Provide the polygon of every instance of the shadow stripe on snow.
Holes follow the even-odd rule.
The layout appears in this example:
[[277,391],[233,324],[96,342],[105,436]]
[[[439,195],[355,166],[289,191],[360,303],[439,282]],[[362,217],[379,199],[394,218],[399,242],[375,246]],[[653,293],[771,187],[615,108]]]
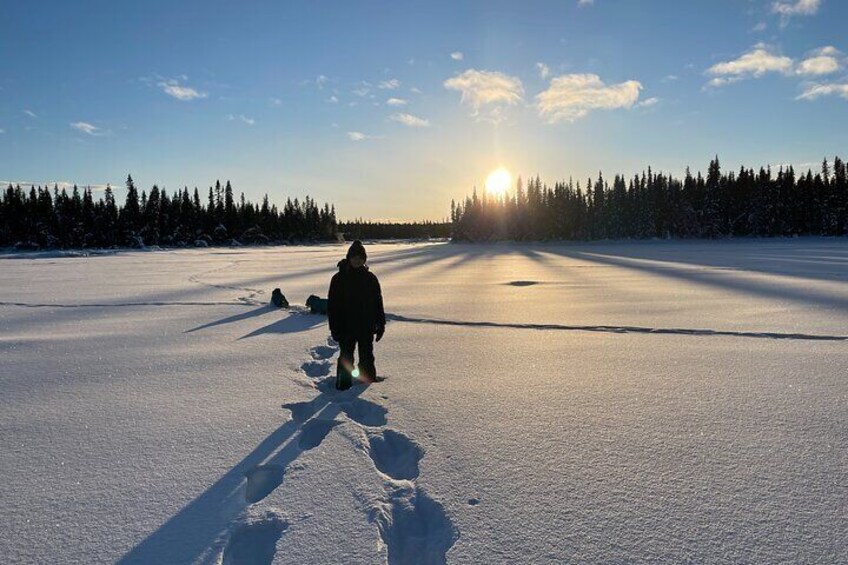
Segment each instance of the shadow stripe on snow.
[[848,341],[848,336],[794,333],[768,332],[756,332],[702,329],[672,328],[658,328],[635,326],[538,324],[507,323],[499,322],[446,320],[423,318],[415,318],[394,314],[386,314],[387,320],[410,323],[468,327],[503,328],[538,330],[569,331],[615,333],[664,334],[691,336],[714,336],[773,339],[828,341]]

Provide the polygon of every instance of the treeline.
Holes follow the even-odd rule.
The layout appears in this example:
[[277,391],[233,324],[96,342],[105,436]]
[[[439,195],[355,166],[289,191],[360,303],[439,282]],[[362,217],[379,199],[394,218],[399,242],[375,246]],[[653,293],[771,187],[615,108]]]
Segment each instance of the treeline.
[[742,168],[737,172],[722,173],[718,156],[710,163],[706,177],[691,174],[688,168],[683,179],[648,171],[629,179],[616,175],[611,184],[600,175],[582,186],[570,180],[547,186],[538,177],[528,182],[525,190],[520,178],[515,194],[499,197],[474,194],[461,203],[451,202],[453,238],[459,241],[508,240],[581,240],[615,238],[707,238],[745,236],[848,235],[848,183],[845,164],[838,156],[831,165],[825,159],[819,173],[808,172],[797,176],[792,166],[782,167],[775,173],[770,168],[750,169]]
[[428,222],[430,221],[400,223],[364,221],[360,219],[355,221],[343,222],[339,224],[338,229],[346,240],[365,239],[415,239],[448,238],[452,235],[452,224],[448,222]]
[[335,209],[327,204],[320,206],[308,196],[303,201],[288,199],[281,210],[265,196],[260,205],[247,201],[243,194],[236,200],[229,180],[223,187],[219,181],[202,202],[197,187],[191,194],[187,188],[170,193],[155,186],[140,194],[129,175],[126,182],[127,193],[123,206],[117,203],[111,187],[107,186],[102,197],[95,201],[91,189],[74,186],[70,193],[65,189],[31,186],[28,191],[18,186],[8,186],[0,198],[0,246],[12,245],[22,249],[58,248],[170,246],[204,246],[214,244],[259,244],[334,240],[337,236]]

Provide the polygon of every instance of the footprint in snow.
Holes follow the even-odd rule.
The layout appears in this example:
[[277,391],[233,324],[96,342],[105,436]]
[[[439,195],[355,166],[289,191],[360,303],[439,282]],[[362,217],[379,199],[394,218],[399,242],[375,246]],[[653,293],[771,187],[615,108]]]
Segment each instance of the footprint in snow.
[[377,427],[385,425],[387,421],[386,417],[387,413],[387,408],[360,398],[356,398],[349,402],[344,402],[339,404],[340,408],[350,419],[359,424],[371,427]]
[[315,413],[315,408],[313,402],[302,402],[283,404],[282,407],[290,411],[293,420],[298,423],[304,422],[310,418]]
[[379,471],[395,480],[411,480],[417,478],[419,473],[418,464],[424,453],[422,448],[416,443],[400,433],[390,429],[386,429],[378,433],[369,434],[369,455]]
[[288,522],[278,515],[272,512],[268,512],[261,516],[251,519],[233,532],[224,549],[221,561],[222,565],[270,565],[274,560],[277,542],[288,527]]
[[333,345],[320,345],[310,348],[310,354],[314,360],[326,360],[331,358],[338,351],[338,347]]
[[247,483],[245,493],[245,497],[248,503],[252,504],[261,501],[277,488],[282,483],[285,472],[285,467],[277,465],[267,464],[269,465],[260,465],[249,471],[246,474]]
[[331,372],[331,363],[324,360],[317,360],[315,361],[309,361],[302,364],[301,369],[307,376],[314,378],[326,377]]
[[446,563],[446,554],[458,538],[457,532],[441,504],[434,500],[422,489],[410,483],[404,483],[390,490],[387,498],[372,511],[371,520],[377,522],[379,533],[387,549],[388,565],[414,564],[441,565]]

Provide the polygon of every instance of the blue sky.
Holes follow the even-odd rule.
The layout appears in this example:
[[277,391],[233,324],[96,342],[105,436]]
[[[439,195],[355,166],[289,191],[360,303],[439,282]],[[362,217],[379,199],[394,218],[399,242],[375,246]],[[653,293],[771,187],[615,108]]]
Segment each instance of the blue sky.
[[711,155],[720,154],[725,166],[783,164],[805,167],[848,149],[848,45],[845,40],[848,4],[837,0],[589,1],[322,1],[9,2],[3,7],[0,47],[0,180],[121,186],[130,172],[140,187],[207,188],[218,178],[231,180],[235,189],[256,200],[267,192],[274,201],[307,194],[336,204],[341,218],[438,219],[447,215],[451,198],[461,198],[499,165],[518,175],[539,175],[546,181],[618,173],[633,174],[647,167],[679,174],[687,165],[703,171]]

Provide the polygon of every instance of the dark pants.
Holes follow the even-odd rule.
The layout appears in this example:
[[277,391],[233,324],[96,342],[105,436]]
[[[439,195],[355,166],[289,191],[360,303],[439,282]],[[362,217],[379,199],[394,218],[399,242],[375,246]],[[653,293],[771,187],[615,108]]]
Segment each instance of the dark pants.
[[[354,368],[354,351],[358,346],[359,361],[358,366],[360,378],[367,381],[372,380],[376,377],[375,359],[373,353],[373,335],[362,336],[350,338],[346,337],[339,340],[340,352],[337,373],[337,388],[347,388],[343,383],[350,383],[350,376]],[[338,386],[338,383],[342,383],[342,386]]]

